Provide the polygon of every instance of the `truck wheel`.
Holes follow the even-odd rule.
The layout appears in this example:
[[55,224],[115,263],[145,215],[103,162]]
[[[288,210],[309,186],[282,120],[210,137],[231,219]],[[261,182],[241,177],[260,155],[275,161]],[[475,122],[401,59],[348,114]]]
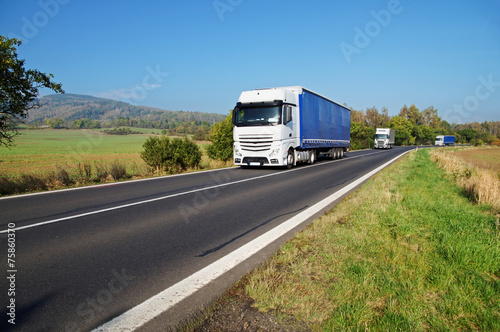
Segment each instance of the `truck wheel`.
[[314,164],[316,161],[316,153],[317,152],[313,151],[310,156],[309,163],[310,164]]
[[344,155],[344,151],[341,147],[340,152],[340,154],[339,159],[343,159]]
[[292,150],[291,149],[288,153],[287,159],[287,163],[286,167],[287,169],[291,169],[293,167],[294,161],[294,154]]

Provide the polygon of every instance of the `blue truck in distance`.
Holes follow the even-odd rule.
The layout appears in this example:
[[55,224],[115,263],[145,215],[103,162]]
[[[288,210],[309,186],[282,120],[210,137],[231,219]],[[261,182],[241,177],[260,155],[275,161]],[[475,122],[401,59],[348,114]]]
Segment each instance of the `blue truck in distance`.
[[447,146],[454,145],[455,143],[455,136],[449,135],[438,135],[435,140],[435,145],[438,146]]
[[350,146],[350,136],[351,110],[334,101],[301,86],[292,86],[252,90],[242,92],[236,106],[233,111],[234,134],[234,164],[242,166],[280,166],[291,168],[302,162],[315,163],[317,156],[326,156],[333,159],[342,158]]

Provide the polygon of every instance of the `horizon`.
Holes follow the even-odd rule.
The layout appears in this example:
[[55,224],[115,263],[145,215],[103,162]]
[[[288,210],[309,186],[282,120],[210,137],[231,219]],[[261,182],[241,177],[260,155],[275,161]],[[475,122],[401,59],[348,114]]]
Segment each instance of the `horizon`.
[[20,38],[23,43],[18,49],[19,58],[26,60],[26,67],[54,74],[54,82],[61,82],[65,92],[127,102],[133,105],[163,109],[225,114],[235,105],[241,92],[260,88],[300,85],[361,112],[375,106],[380,112],[385,106],[391,116],[396,116],[404,105],[414,105],[420,110],[433,106],[443,121],[459,124],[500,120],[500,3],[494,0],[453,2],[449,0],[440,2],[403,0],[365,1],[355,4],[337,3],[321,0],[306,5],[297,1],[274,1],[214,0],[198,3],[148,1],[143,4],[124,0],[118,4],[89,1],[84,3],[67,0],[30,0],[21,2],[4,2],[0,14],[0,33],[10,38]]

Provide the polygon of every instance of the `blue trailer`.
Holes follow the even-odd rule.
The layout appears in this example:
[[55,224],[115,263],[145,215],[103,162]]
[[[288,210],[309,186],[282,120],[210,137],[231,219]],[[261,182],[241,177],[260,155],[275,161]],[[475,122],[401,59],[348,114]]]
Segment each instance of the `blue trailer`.
[[234,164],[244,166],[285,166],[289,168],[300,162],[314,163],[320,154],[334,159],[341,158],[350,146],[350,133],[351,111],[343,105],[305,88],[298,86],[251,90],[242,93],[234,110],[233,116],[234,130]]
[[440,135],[436,137],[435,141],[435,145],[438,146],[450,146],[455,144],[455,136],[449,135]]

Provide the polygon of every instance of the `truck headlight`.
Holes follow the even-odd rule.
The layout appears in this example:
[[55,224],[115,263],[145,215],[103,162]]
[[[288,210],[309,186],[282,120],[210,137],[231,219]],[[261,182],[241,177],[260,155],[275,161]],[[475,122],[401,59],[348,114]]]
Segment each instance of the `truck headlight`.
[[241,157],[242,155],[239,151],[239,149],[235,147],[234,148],[234,152],[235,156]]

